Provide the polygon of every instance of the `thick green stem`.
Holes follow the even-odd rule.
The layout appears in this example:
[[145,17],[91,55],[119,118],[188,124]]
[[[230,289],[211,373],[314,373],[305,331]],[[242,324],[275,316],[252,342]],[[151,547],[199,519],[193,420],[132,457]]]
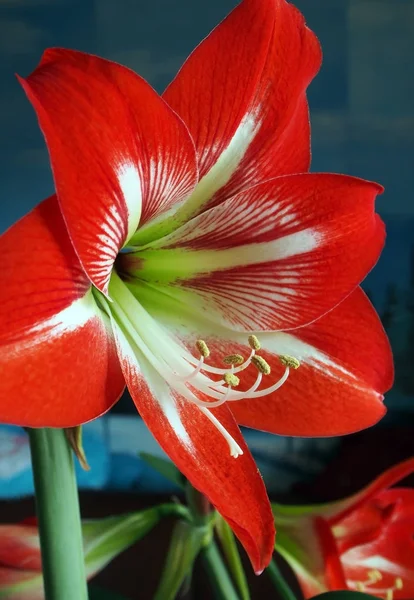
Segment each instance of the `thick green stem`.
[[203,560],[207,572],[209,576],[209,581],[215,592],[215,597],[219,600],[239,600],[239,598],[234,587],[219,551],[215,542],[212,542],[202,550],[200,554]]
[[297,600],[296,596],[287,583],[277,565],[274,559],[273,559],[267,568],[267,572],[271,579],[275,588],[277,589],[279,596],[280,600]]
[[[219,600],[239,600],[239,598],[222,557],[215,542],[211,539],[208,543],[200,552],[205,568],[209,576],[209,581],[215,592],[215,597]],[[213,514],[213,508],[205,496],[191,485],[188,481],[186,487],[186,499],[195,524],[201,527],[205,527],[212,526],[211,518]]]
[[79,504],[72,452],[62,429],[44,429],[29,429],[30,443],[41,548],[45,596],[46,600],[87,600],[88,596],[84,560]]

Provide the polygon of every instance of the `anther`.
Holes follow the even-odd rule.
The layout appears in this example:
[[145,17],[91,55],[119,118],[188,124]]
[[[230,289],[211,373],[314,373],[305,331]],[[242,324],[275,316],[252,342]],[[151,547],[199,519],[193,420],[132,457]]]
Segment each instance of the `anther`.
[[261,345],[258,339],[255,335],[251,334],[253,335],[249,335],[248,340],[249,346],[254,350],[260,350],[261,346]]
[[197,348],[202,356],[205,358],[209,357],[210,353],[210,351],[205,341],[203,340],[197,340],[196,345]]
[[360,592],[364,592],[365,590],[365,586],[363,582],[357,581],[355,584],[355,586],[356,590]]
[[399,577],[395,579],[394,585],[396,590],[400,590],[403,589],[403,580]]
[[223,378],[224,380],[227,385],[232,387],[236,387],[239,385],[240,381],[240,380],[237,376],[232,373],[229,372],[225,374]]
[[223,358],[223,362],[228,365],[232,365],[236,366],[242,364],[244,361],[244,357],[239,354],[231,354]]
[[300,365],[300,361],[294,357],[293,357],[289,355],[280,355],[278,358],[282,365],[286,367],[289,367],[294,369],[298,369]]
[[271,369],[269,365],[263,357],[256,355],[252,357],[251,361],[254,366],[259,370],[259,372],[265,375],[269,375],[271,373]]
[[380,571],[376,569],[370,570],[367,574],[370,580],[374,583],[375,583],[382,580],[382,575]]

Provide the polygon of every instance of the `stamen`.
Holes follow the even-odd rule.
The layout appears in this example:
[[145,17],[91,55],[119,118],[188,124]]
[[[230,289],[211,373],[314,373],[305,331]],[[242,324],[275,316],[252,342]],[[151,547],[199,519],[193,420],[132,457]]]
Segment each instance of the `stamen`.
[[258,339],[255,335],[251,334],[253,335],[249,335],[248,340],[249,346],[254,350],[259,350],[261,349],[261,345]]
[[271,369],[269,365],[266,360],[262,357],[258,355],[256,355],[252,357],[251,361],[254,366],[263,374],[265,375],[269,375],[271,373]]
[[239,354],[232,354],[223,358],[223,362],[228,365],[235,365],[233,366],[241,365],[244,361],[244,357]]
[[242,393],[245,394],[244,398],[236,397],[237,398],[228,397],[227,400],[230,401],[240,401],[238,400],[249,398],[252,393],[258,388],[262,380],[263,374],[259,371],[255,382],[249,389]]
[[287,379],[289,375],[289,367],[286,367],[285,371],[281,378],[271,386],[262,390],[253,392],[255,393],[250,393],[250,391],[244,392],[233,392],[229,400],[234,400],[252,398],[250,399],[256,398],[263,397],[272,393],[278,389],[284,384]]
[[[196,340],[196,346],[201,355],[199,359],[195,358],[183,345],[171,338],[134,297],[132,293],[114,272],[111,280],[115,299],[111,305],[103,301],[105,310],[117,323],[124,336],[135,352],[143,353],[151,365],[174,391],[199,408],[224,437],[229,446],[231,456],[238,457],[244,452],[236,441],[210,411],[214,406],[219,406],[228,400],[232,401],[264,396],[278,389],[286,380],[289,374],[289,365],[297,369],[298,361],[293,360],[285,365],[285,372],[278,382],[264,390],[256,391],[262,380],[263,375],[270,372],[270,366],[260,357],[256,357],[255,353],[262,346],[255,335],[249,335],[248,342],[252,352],[245,361],[241,355],[233,355],[224,362],[231,368],[221,369],[205,364],[205,359],[211,355],[205,340]],[[233,389],[240,382],[235,374],[247,368],[254,358],[258,371],[255,383],[246,392],[238,392]],[[212,382],[208,373],[220,374],[223,379],[219,382]],[[208,396],[212,401],[201,400],[197,394]]]
[[[383,577],[380,571],[376,569],[374,569],[367,572],[368,579],[364,581],[356,581],[355,586],[356,590],[360,592],[366,592],[367,588],[381,581]],[[403,580],[398,576],[394,581],[394,586],[386,590],[382,590],[376,589],[377,592],[385,593],[385,600],[394,600],[394,594],[397,590],[401,590],[403,587]],[[370,593],[373,593],[372,587]]]
[[174,378],[178,381],[185,381],[183,382],[189,381],[195,377],[200,372],[203,367],[204,363],[204,356],[201,356],[198,363],[195,368],[190,374],[181,376],[180,375],[174,374]]
[[295,369],[298,369],[300,365],[300,361],[294,357],[293,357],[289,355],[280,355],[279,358],[280,361],[283,366],[288,367]]
[[206,416],[215,426],[220,432],[228,443],[230,450],[230,455],[236,458],[241,455],[243,455],[243,451],[234,439],[208,409],[204,407],[200,407],[200,409]]
[[201,340],[197,340],[196,345],[197,348],[202,356],[202,357],[207,358],[210,356],[210,351],[205,341],[200,339]]

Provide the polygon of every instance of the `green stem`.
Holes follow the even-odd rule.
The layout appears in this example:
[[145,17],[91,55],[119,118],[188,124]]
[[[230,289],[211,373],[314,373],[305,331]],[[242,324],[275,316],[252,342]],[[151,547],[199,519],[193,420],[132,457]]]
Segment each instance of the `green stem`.
[[209,580],[214,589],[216,598],[219,600],[239,600],[238,596],[225,566],[222,558],[215,542],[212,542],[202,550],[200,554],[204,563],[207,572],[209,576]]
[[202,493],[197,490],[187,481],[185,489],[185,493],[188,507],[192,515],[194,522],[198,525],[206,525],[208,522],[213,512],[213,508],[207,498]]
[[296,596],[287,583],[284,578],[281,572],[274,559],[272,560],[267,568],[267,572],[279,594],[280,600],[297,600]]
[[82,534],[77,488],[72,454],[63,429],[29,429],[30,443],[40,538],[45,596],[46,600],[87,600],[88,596],[84,560]]
[[[211,539],[203,548],[200,552],[200,556],[204,563],[211,584],[215,591],[215,597],[219,600],[239,600],[239,599],[222,557],[215,542]],[[187,481],[185,490],[187,502],[189,508],[194,522],[198,527],[212,527],[213,508],[205,496],[197,490]]]

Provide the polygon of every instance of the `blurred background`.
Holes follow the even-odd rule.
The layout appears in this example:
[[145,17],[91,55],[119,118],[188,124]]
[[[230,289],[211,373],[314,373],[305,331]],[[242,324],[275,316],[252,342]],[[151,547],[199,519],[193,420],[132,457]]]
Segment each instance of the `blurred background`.
[[[341,439],[317,440],[288,439],[251,432],[245,432],[272,495],[317,500],[349,493],[390,464],[413,454],[414,390],[414,115],[414,79],[411,75],[414,55],[414,0],[295,0],[321,41],[325,57],[321,71],[309,89],[313,154],[312,170],[346,173],[377,181],[385,186],[385,193],[379,198],[378,209],[388,228],[387,245],[377,266],[364,283],[390,337],[396,361],[396,380],[394,388],[387,396],[388,416],[372,430]],[[0,0],[0,228],[1,232],[54,190],[46,149],[32,109],[13,74],[27,75],[34,69],[45,47],[62,46],[98,54],[133,68],[161,93],[195,45],[238,3],[231,0]],[[85,445],[93,471],[79,474],[82,488],[168,494],[175,490],[138,459],[138,451],[162,455],[125,396],[109,415],[85,428]],[[20,497],[31,493],[30,456],[24,431],[4,426],[0,431],[0,498]],[[16,504],[17,514],[9,503],[4,515],[8,521],[31,505]]]

